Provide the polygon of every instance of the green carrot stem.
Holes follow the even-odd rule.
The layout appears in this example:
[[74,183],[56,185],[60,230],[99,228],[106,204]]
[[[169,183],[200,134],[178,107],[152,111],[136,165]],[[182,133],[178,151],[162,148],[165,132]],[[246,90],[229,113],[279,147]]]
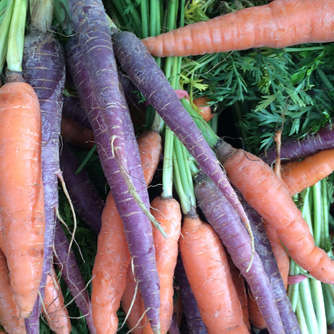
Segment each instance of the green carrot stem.
[[94,145],[90,150],[83,160],[81,164],[79,166],[75,172],[75,175],[79,174],[83,169],[86,164],[87,164],[89,160],[92,156],[94,153],[96,149],[96,145]]
[[328,324],[332,326],[333,326],[334,322],[334,302],[332,294],[331,296],[330,285],[326,284],[322,284],[322,286],[324,298],[325,308],[327,325]]
[[30,0],[30,9],[31,23],[31,27],[36,29],[40,31],[41,32],[45,33],[50,29],[52,22],[53,17],[54,1],[52,0]]
[[147,0],[141,0],[140,3],[141,22],[142,32],[142,38],[145,38],[149,36],[149,19],[150,21],[149,15],[149,11],[148,13],[149,8]]
[[173,196],[173,149],[174,135],[170,128],[166,126],[165,128],[165,132],[164,155],[163,163],[162,184],[162,197],[167,198],[169,198]]
[[305,318],[305,316],[300,300],[300,298],[298,298],[297,306],[296,311],[297,318],[300,326],[301,332],[304,334],[313,334],[309,332]]
[[321,283],[320,281],[313,278],[310,278],[310,283],[312,299],[316,316],[317,320],[318,328],[318,332],[322,334],[322,333],[326,334],[327,330],[326,314],[325,310],[324,299]]
[[[298,306],[299,298],[299,284],[301,283],[296,283],[288,286],[288,296],[290,300],[292,307],[293,311],[296,312]],[[297,265],[292,259],[290,262],[290,264],[289,275],[292,276],[299,275],[300,271],[299,272],[299,268]]]
[[136,7],[136,1],[132,2],[131,0],[126,0],[127,5],[130,7],[131,18],[133,21],[134,32],[135,32],[137,36],[141,37],[142,28],[141,23],[141,19]]
[[8,0],[2,0],[0,3],[0,24],[1,24],[5,16],[7,7],[8,7]]
[[28,0],[15,0],[9,31],[8,40],[8,45],[7,56],[6,58],[8,70],[15,72],[22,72],[22,63],[24,43],[24,39],[26,19],[27,10],[28,4]]
[[321,194],[322,196],[321,188],[321,184],[322,183],[318,182],[316,184],[312,186],[313,211],[313,234],[316,247],[317,246],[321,246],[322,222],[323,222],[322,209],[322,205]]
[[328,90],[333,91],[334,89],[334,87],[328,78],[325,74],[322,69],[317,68],[316,71],[319,76],[322,80],[325,86]]
[[4,15],[3,20],[0,26],[0,72],[2,72],[4,65],[6,57],[8,46],[8,33],[12,17],[14,2],[14,0],[9,0],[7,3],[6,10]]

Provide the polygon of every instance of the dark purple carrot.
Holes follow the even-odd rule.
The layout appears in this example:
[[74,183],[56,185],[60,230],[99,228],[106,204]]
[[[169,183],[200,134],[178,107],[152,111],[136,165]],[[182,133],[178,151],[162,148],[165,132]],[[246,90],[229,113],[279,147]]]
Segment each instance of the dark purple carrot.
[[219,236],[231,257],[233,262],[247,282],[257,302],[260,311],[266,323],[268,329],[271,334],[278,333],[285,333],[284,329],[277,306],[275,302],[275,297],[268,277],[257,252],[253,253],[253,259],[252,264],[249,269],[248,267],[252,257],[252,249],[250,237],[235,210],[214,183],[206,176],[199,174],[195,181],[195,192],[199,205],[207,220]]
[[[334,131],[332,121],[330,123],[313,135],[309,135],[304,138],[300,140],[294,139],[288,139],[282,142],[280,152],[280,156],[282,163],[292,161],[312,155],[320,151],[330,149],[334,147]],[[269,150],[262,154],[261,158],[269,164],[272,164],[276,159],[276,148],[270,148]]]
[[[58,209],[58,182],[57,175],[60,171],[59,162],[59,144],[62,101],[65,79],[65,64],[64,53],[61,44],[54,38],[52,33],[44,33],[34,28],[25,39],[25,43],[23,61],[22,67],[24,80],[33,87],[38,97],[40,104],[42,123],[42,150],[41,154],[42,164],[42,177],[44,189],[45,215],[45,220],[46,224],[44,246],[44,253],[42,277],[40,285],[40,292],[43,299],[47,275],[51,269],[56,218],[56,212]],[[39,333],[39,317],[41,310],[41,299],[37,298],[32,314],[26,321],[27,333]]]
[[229,183],[218,162],[214,154],[198,128],[192,118],[185,109],[162,71],[141,41],[133,33],[127,32],[115,32],[113,36],[114,52],[122,67],[129,76],[133,83],[146,98],[148,103],[154,107],[169,127],[175,134],[189,151],[196,160],[203,171],[210,177],[226,196],[246,224],[248,221],[247,217],[233,189]]
[[77,262],[74,253],[70,248],[70,244],[59,222],[57,220],[55,231],[55,241],[54,246],[55,250],[54,255],[54,262],[60,270],[62,278],[69,290],[73,298],[75,303],[85,318],[86,322],[91,334],[95,334],[96,332],[92,319],[91,304],[84,280],[82,276]]
[[175,314],[173,314],[172,320],[168,333],[171,334],[179,334],[181,333],[179,328],[177,324],[177,320],[176,319]]
[[181,256],[179,254],[178,258],[177,263],[175,270],[175,275],[176,281],[181,298],[183,306],[183,310],[187,323],[189,334],[207,334],[207,330],[205,325],[202,320],[195,297],[194,296],[184,269]]
[[86,114],[82,106],[81,107],[80,99],[76,97],[70,97],[64,96],[63,101],[63,107],[62,114],[67,117],[74,120],[84,126],[88,128],[92,128],[89,122]]
[[296,316],[292,308],[291,303],[286,292],[285,286],[278,267],[271,245],[264,228],[261,216],[242,198],[241,194],[238,195],[248,216],[253,233],[254,239],[255,249],[263,263],[264,269],[269,279],[275,298],[276,303],[281,317],[286,334],[301,334],[301,330]]
[[[82,41],[79,45],[73,36],[67,46],[67,53],[68,67],[82,103],[92,127],[101,164],[119,213],[122,218],[130,252],[134,262],[135,274],[139,282],[139,286],[152,328],[156,333],[160,333],[159,314],[160,301],[159,288],[159,279],[157,273],[151,223],[145,215],[130,193],[120,172],[119,165],[115,158],[112,149],[113,135],[109,130],[113,128],[118,131],[119,136],[124,138],[124,124],[128,109],[124,97],[120,91],[119,80],[113,80],[111,86],[113,93],[109,98],[111,99],[108,105],[103,107],[95,97],[101,95],[107,97],[108,93],[107,89],[96,90],[96,81],[102,80],[104,88],[108,82],[87,72],[91,62],[106,55],[91,55],[87,65],[83,56]],[[121,161],[130,176],[135,152],[126,147],[127,159]],[[99,24],[104,13],[90,13],[95,7],[84,9],[91,22],[95,21]],[[144,191],[136,190],[145,206],[149,209],[149,199],[146,187]],[[135,186],[145,184],[144,177],[139,178],[133,177],[132,181]],[[111,113],[107,110],[118,106],[119,111]],[[113,124],[114,118],[120,122],[120,126]],[[117,91],[117,101],[112,99]],[[90,27],[99,30],[100,25]],[[99,73],[104,71],[103,67],[98,71],[93,72]],[[104,33],[104,39],[111,36]],[[88,32],[87,36],[92,37],[92,33]],[[104,51],[112,52],[109,47]],[[140,166],[140,175],[144,174]],[[98,36],[94,43],[98,43]]]
[[96,235],[99,233],[101,226],[101,219],[104,203],[99,193],[86,172],[83,169],[80,173],[76,174],[75,173],[80,164],[77,158],[71,151],[70,147],[65,143],[63,143],[60,156],[60,164],[66,186],[76,212],[79,216]]

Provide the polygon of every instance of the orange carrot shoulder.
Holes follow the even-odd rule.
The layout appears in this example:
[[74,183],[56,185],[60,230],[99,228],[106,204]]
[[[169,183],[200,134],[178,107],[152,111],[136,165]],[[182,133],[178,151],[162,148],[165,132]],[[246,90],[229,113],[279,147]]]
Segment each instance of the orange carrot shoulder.
[[248,49],[258,47],[282,48],[287,46],[308,43],[315,43],[330,42],[334,40],[334,0],[275,0],[266,5],[242,9],[238,11],[220,16],[207,21],[199,22],[153,37],[143,39],[144,43],[152,55],[159,57],[198,55],[209,53]]

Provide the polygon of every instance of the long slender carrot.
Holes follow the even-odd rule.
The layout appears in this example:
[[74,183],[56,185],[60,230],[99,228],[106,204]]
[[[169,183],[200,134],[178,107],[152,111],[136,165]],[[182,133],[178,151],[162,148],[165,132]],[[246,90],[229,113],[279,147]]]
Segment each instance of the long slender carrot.
[[247,202],[270,224],[276,229],[279,238],[287,249],[291,257],[299,265],[310,273],[314,277],[324,283],[334,284],[334,263],[329,257],[325,251],[315,246],[314,241],[307,224],[300,211],[292,200],[289,193],[284,184],[273,172],[270,167],[257,157],[245,151],[235,149],[225,142],[221,141],[219,146],[217,146],[216,151],[231,181],[240,191]]
[[[173,296],[174,292],[173,287],[173,282],[174,274],[178,253],[178,243],[181,231],[181,211],[180,204],[174,198],[166,198],[159,196],[154,199],[151,204],[151,211],[154,216],[159,222],[167,235],[165,239],[158,230],[154,228],[153,233],[154,241],[156,252],[157,266],[160,284],[160,300],[161,298],[160,314],[161,334],[166,334],[171,324],[173,312]],[[153,332],[148,323],[143,330],[143,334],[151,334]]]
[[42,273],[44,232],[45,228],[44,205],[44,196],[41,172],[41,125],[39,103],[36,94],[31,86],[22,82],[12,82],[4,85],[0,90],[0,152],[1,156],[0,163],[0,207],[6,255],[10,274],[10,280],[16,302],[19,308],[21,317],[28,317],[31,312],[37,296]]
[[289,191],[292,196],[311,186],[332,173],[334,169],[334,148],[329,150],[322,151],[308,157],[301,161],[295,161],[282,165],[281,176],[282,180],[285,184]]
[[180,239],[180,249],[183,263],[191,287],[197,301],[200,313],[204,323],[205,323],[209,334],[240,333],[250,333],[243,322],[243,315],[239,298],[230,273],[226,255],[220,240],[213,230],[210,225],[204,223],[197,217],[185,216],[182,230],[182,236]]
[[16,304],[14,298],[10,285],[9,274],[6,258],[1,249],[0,250],[0,287],[1,285],[0,294],[0,323],[8,333],[24,334],[26,333],[25,329],[24,320],[19,317],[19,312]]
[[242,9],[238,11],[220,16],[207,21],[199,22],[153,37],[142,39],[144,43],[152,55],[158,57],[198,55],[208,53],[223,52],[261,47],[282,48],[287,46],[308,43],[334,42],[334,0],[275,0],[266,5]]
[[[92,282],[92,310],[94,323],[97,333],[116,333],[118,325],[118,318],[116,313],[126,286],[127,277],[127,273],[130,261],[130,255],[128,246],[124,231],[123,221],[117,211],[115,203],[111,193],[109,193],[102,216],[102,225],[98,240],[98,249],[94,264],[93,273],[94,278]],[[155,132],[149,132],[142,135],[138,141],[138,147],[142,163],[145,180],[147,185],[151,182],[154,173],[160,160],[161,148],[161,138],[159,134]],[[132,278],[128,278],[130,282]]]
[[44,313],[50,328],[53,331],[57,334],[69,334],[71,331],[71,324],[68,312],[66,307],[64,303],[64,298],[61,289],[60,285],[57,279],[57,276],[53,267],[52,267],[49,275],[48,273],[45,287],[44,304],[45,308]]

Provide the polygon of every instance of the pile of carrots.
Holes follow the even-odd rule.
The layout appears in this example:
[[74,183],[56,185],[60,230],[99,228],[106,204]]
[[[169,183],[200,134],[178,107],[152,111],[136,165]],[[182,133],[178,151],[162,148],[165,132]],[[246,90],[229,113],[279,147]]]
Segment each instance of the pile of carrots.
[[[163,1],[97,0],[68,1],[44,0],[2,0],[0,4],[0,63],[4,81],[0,91],[0,274],[0,325],[4,333],[116,333],[154,334],[195,333],[224,334],[249,333],[265,329],[272,334],[306,334],[307,320],[301,321],[297,302],[288,291],[289,287],[308,276],[326,285],[327,296],[331,295],[334,282],[334,266],[327,225],[321,243],[315,240],[307,218],[293,197],[330,176],[334,169],[332,125],[289,148],[290,143],[279,143],[274,151],[276,167],[266,161],[269,155],[260,157],[246,150],[234,147],[216,134],[220,129],[215,103],[206,95],[196,96],[182,89],[182,57],[263,47],[280,48],[307,43],[326,43],[334,41],[334,0],[277,0],[211,18],[205,16],[216,5],[214,1],[192,1],[207,20],[185,25],[185,1]],[[86,267],[79,265],[89,247],[93,247],[91,263],[86,258]],[[295,276],[290,268],[291,260],[303,270]],[[320,147],[313,143],[324,140],[328,144]]]

